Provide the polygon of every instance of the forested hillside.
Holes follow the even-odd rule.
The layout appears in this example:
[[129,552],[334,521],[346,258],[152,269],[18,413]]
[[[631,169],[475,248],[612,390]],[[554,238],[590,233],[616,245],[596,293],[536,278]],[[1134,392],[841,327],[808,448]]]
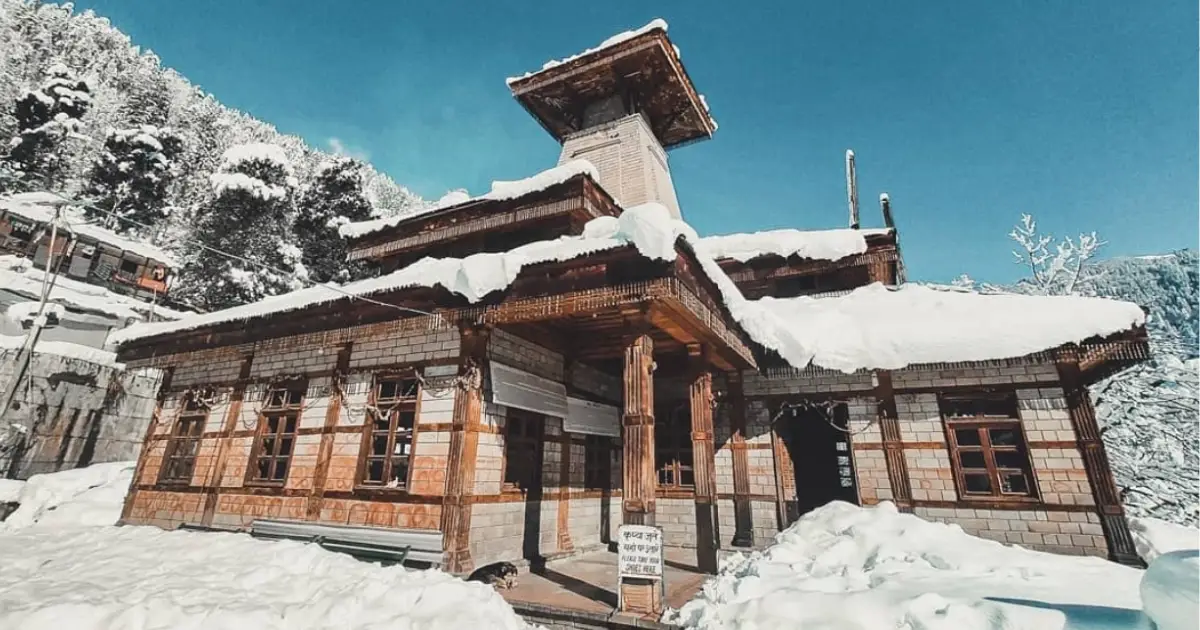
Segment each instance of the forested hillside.
[[[163,64],[152,52],[140,49],[105,19],[90,12],[75,13],[69,4],[58,5],[22,0],[0,0],[0,192],[48,190],[80,200],[90,221],[164,247],[186,263],[172,293],[202,308],[218,308],[257,299],[313,281],[344,280],[347,273],[334,265],[342,246],[335,227],[343,221],[408,212],[422,204],[420,199],[368,165],[323,153],[255,118],[226,106]],[[202,248],[201,244],[224,251],[238,251],[246,260],[232,260]]]

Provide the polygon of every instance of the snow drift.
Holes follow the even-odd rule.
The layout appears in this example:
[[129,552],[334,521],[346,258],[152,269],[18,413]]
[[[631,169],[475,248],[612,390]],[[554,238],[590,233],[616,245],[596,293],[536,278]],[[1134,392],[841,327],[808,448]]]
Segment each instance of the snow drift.
[[1200,582],[1200,550],[1192,549],[1165,553],[1151,563],[1141,583],[1140,590],[1145,612],[1154,622],[1159,630],[1194,630],[1200,627],[1200,598],[1197,593]]
[[915,516],[899,513],[891,502],[865,509],[836,501],[810,513],[776,536],[775,543],[765,551],[731,557],[693,600],[665,619],[695,630],[789,630],[793,629],[864,630],[905,628],[913,630],[1050,630],[1063,628],[1146,627],[1137,589],[1143,572],[1095,558],[1066,557],[1032,551],[966,535],[958,526],[927,522]]
[[33,477],[19,489],[21,506],[0,529],[0,627],[10,630],[61,630],[65,621],[72,630],[253,629],[460,630],[464,628],[514,630],[528,627],[489,585],[470,583],[436,570],[413,571],[398,567],[384,568],[310,545],[288,541],[266,542],[241,534],[165,531],[150,527],[113,527],[132,474],[132,463],[117,463]]

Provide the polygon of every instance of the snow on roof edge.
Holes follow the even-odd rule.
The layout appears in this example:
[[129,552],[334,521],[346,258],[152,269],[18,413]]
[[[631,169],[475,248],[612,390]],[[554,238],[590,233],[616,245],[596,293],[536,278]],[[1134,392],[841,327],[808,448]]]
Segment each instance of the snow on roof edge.
[[893,230],[889,228],[865,229],[844,228],[823,230],[801,230],[786,228],[750,233],[738,233],[708,236],[700,239],[696,247],[706,255],[718,259],[732,259],[742,263],[764,256],[774,255],[786,258],[795,255],[808,259],[833,261],[868,251],[866,236],[892,234]]
[[480,196],[464,198],[460,195],[449,193],[430,207],[419,211],[400,215],[345,224],[339,227],[339,234],[345,238],[358,238],[377,232],[392,228],[404,222],[433,212],[455,208],[479,201],[500,201],[513,199],[549,188],[584,173],[595,181],[599,181],[599,172],[588,160],[577,159],[540,172],[527,178],[509,181],[499,180],[493,181],[489,192]]
[[657,30],[668,31],[668,25],[666,21],[660,18],[655,18],[645,25],[639,28],[625,31],[612,36],[606,39],[597,46],[562,59],[553,59],[544,63],[540,70],[528,72],[520,76],[509,77],[505,81],[508,86],[556,67],[569,63],[586,56],[596,53],[652,31]]

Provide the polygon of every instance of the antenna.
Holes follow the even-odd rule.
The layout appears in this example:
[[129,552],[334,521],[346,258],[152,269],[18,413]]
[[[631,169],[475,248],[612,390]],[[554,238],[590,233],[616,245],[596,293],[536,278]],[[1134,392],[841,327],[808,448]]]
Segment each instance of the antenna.
[[855,162],[855,156],[853,150],[846,150],[846,179],[849,210],[849,223],[851,229],[858,229],[860,224]]

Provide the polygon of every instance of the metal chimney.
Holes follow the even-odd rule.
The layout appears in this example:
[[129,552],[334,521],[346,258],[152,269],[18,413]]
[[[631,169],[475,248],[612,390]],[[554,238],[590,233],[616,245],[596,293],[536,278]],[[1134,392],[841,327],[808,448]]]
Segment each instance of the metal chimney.
[[859,214],[859,210],[854,153],[852,150],[846,150],[846,176],[849,212],[849,223],[851,229],[858,229],[860,225]]

